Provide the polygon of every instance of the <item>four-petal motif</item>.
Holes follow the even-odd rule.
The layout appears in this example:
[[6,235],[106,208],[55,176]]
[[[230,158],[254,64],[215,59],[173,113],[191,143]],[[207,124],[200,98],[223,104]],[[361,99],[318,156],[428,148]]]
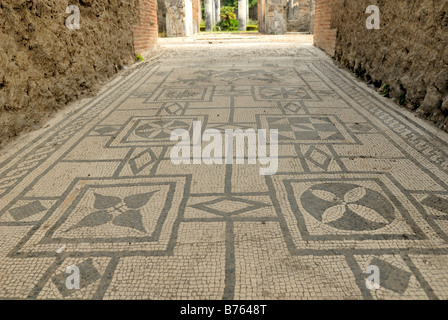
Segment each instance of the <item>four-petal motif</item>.
[[147,193],[132,195],[122,198],[111,196],[102,195],[98,193],[94,193],[94,207],[97,211],[92,212],[83,218],[75,225],[69,228],[67,231],[71,231],[75,229],[88,227],[90,228],[104,225],[110,222],[116,226],[130,228],[142,232],[146,232],[145,228],[144,228],[140,209],[145,206],[157,191]]

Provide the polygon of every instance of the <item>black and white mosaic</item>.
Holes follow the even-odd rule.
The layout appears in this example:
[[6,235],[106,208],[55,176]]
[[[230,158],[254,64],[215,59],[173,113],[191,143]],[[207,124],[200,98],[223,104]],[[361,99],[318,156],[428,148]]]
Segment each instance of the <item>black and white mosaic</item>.
[[[448,299],[448,151],[447,136],[420,120],[408,118],[399,108],[332,64],[331,60],[313,46],[291,43],[260,48],[228,44],[169,48],[162,58],[132,71],[85,103],[77,113],[71,113],[9,157],[0,157],[0,298],[61,299],[398,299]],[[279,170],[275,176],[260,176],[259,165],[172,165],[169,152],[176,142],[170,141],[171,130],[182,129],[192,132],[194,121],[201,121],[203,128],[226,129],[276,129],[279,133]],[[78,266],[81,276],[80,288],[74,291],[66,287],[66,267]],[[377,265],[381,273],[380,289],[368,289],[366,268]]]

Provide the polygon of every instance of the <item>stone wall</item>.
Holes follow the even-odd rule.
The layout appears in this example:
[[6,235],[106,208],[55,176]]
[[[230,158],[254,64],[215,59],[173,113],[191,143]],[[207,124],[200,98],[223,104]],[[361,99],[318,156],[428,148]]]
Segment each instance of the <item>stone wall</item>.
[[[70,102],[95,89],[99,83],[105,81],[126,65],[133,64],[136,54],[147,50],[156,39],[151,32],[156,32],[155,0],[111,0],[107,1],[95,0],[7,0],[0,3],[0,146],[20,132],[34,127],[53,112]],[[80,30],[70,30],[65,27],[65,21],[70,15],[65,12],[68,5],[75,5],[80,8]]]
[[251,19],[255,21],[259,20],[258,19],[258,4],[255,5],[249,8],[249,19]]
[[[332,22],[330,27],[337,30],[334,54],[335,58],[365,80],[373,83],[378,87],[386,84],[390,85],[390,96],[411,110],[415,110],[417,114],[432,121],[438,126],[448,131],[448,0],[421,0],[417,1],[399,0],[359,0],[355,1],[341,0],[334,0]],[[367,30],[366,25],[366,20],[369,15],[365,13],[367,7],[372,4],[380,7],[380,30]],[[318,37],[317,45],[325,48],[326,44]],[[332,48],[327,48],[328,53],[332,54]],[[333,1],[316,0],[329,3]]]
[[287,32],[302,32],[313,33],[314,25],[315,0],[289,0],[287,7]]
[[258,0],[258,20],[259,32],[267,34],[286,34],[286,26],[287,18],[286,14],[287,0]]
[[168,37],[179,37],[190,36],[199,32],[200,24],[200,18],[199,14],[200,6],[200,0],[157,0],[158,8],[157,14],[158,16],[158,31],[165,34]]

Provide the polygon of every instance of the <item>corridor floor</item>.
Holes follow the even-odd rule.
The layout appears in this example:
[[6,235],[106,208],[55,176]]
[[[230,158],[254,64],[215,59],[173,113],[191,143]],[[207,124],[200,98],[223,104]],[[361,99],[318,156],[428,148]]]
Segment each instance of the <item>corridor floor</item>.
[[[67,108],[41,130],[23,136],[0,153],[0,298],[57,299],[448,299],[448,135],[417,118],[334,65],[331,59],[302,36],[266,37],[234,36],[233,40],[208,35],[190,39],[162,40],[159,58],[141,63],[123,72],[97,95]],[[278,172],[273,175],[259,175],[260,164],[173,164],[169,155],[176,142],[169,140],[172,130],[183,129],[191,132],[195,121],[202,122],[202,130],[255,129],[278,130]],[[80,289],[66,287],[69,266],[76,266],[80,273]],[[379,270],[379,287],[369,289],[365,283],[373,270]]]

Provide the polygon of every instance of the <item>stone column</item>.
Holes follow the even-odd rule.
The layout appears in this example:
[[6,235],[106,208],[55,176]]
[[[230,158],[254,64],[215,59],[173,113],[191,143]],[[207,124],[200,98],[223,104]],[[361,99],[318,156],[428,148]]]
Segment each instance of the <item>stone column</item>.
[[249,0],[247,0],[246,3],[246,25],[248,21],[250,19],[249,10]]
[[239,27],[239,31],[246,31],[247,21],[247,7],[246,2],[247,4],[247,0],[238,0],[238,15]]
[[205,19],[206,31],[213,31],[213,4],[214,0],[205,0]]
[[220,20],[220,9],[221,7],[220,0],[214,0],[215,2],[215,24],[219,22]]
[[185,36],[190,36],[194,33],[193,30],[193,5],[192,0],[185,0]]

